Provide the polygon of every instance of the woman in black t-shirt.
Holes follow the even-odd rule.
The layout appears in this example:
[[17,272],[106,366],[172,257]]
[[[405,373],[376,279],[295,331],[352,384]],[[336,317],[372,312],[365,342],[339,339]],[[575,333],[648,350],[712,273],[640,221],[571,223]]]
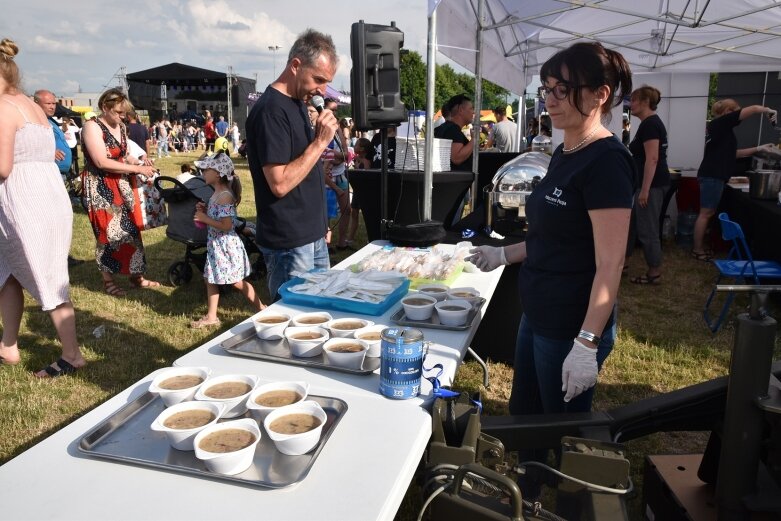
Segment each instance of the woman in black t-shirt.
[[524,262],[520,272],[520,287],[524,310],[516,346],[513,387],[509,404],[511,415],[589,411],[599,367],[612,349],[615,333],[614,323],[615,305],[625,253],[634,188],[635,166],[625,146],[602,124],[602,120],[631,88],[631,71],[621,54],[594,43],[578,43],[554,55],[541,69],[546,104],[553,126],[564,131],[564,142],[554,152],[546,175],[528,198],[526,204],[528,231],[525,242],[500,248],[483,246],[473,249],[469,259],[485,272],[504,264]]
[[[635,198],[636,203],[633,209],[633,220],[638,238],[642,244],[647,269],[645,274],[629,279],[634,284],[656,284],[661,276],[662,254],[659,227],[659,222],[664,196],[670,183],[670,177],[666,158],[668,145],[666,128],[655,111],[661,98],[661,92],[653,87],[645,85],[631,93],[631,111],[641,122],[634,138],[629,145],[629,149],[633,156],[640,177]],[[630,237],[630,252],[633,245],[634,237]]]
[[708,123],[704,155],[697,174],[700,190],[700,210],[695,224],[691,257],[710,263],[713,255],[711,251],[706,251],[704,247],[704,239],[709,221],[716,212],[725,184],[734,173],[737,158],[750,156],[773,145],[737,149],[737,140],[732,130],[750,115],[766,113],[773,124],[777,123],[777,111],[768,107],[757,105],[742,108],[734,99],[724,99],[714,103],[711,109],[713,119]]

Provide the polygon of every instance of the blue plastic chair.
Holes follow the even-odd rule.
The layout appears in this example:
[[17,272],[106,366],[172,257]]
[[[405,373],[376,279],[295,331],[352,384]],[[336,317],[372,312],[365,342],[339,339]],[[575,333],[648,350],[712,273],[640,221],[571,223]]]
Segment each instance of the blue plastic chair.
[[732,278],[735,284],[760,284],[760,279],[771,278],[781,278],[781,264],[774,261],[764,261],[754,260],[748,247],[742,230],[739,224],[729,220],[728,214],[721,212],[718,217],[721,225],[722,237],[725,241],[732,241],[732,247],[726,259],[712,261],[719,271],[719,274],[712,290],[706,301],[703,314],[706,323],[713,333],[717,332],[720,327],[735,296],[735,292],[729,292],[717,318],[712,318],[709,313],[709,308],[716,294],[716,286],[725,278]]

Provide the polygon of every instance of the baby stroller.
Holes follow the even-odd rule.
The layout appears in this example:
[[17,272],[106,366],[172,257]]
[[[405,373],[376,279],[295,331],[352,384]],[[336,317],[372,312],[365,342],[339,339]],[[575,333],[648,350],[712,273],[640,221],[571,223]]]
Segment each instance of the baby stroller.
[[[168,223],[166,231],[166,237],[186,245],[184,260],[172,263],[168,270],[168,278],[172,285],[179,286],[189,282],[193,277],[192,263],[203,273],[206,259],[207,228],[198,228],[193,220],[196,203],[200,201],[207,202],[215,190],[201,178],[193,176],[182,183],[174,177],[160,176],[154,180],[154,185],[168,205]],[[256,280],[266,275],[265,261],[253,237],[245,234],[248,224],[244,218],[237,218],[234,228],[241,239],[251,263],[252,271],[250,277]],[[174,187],[164,188],[162,183],[170,183]]]

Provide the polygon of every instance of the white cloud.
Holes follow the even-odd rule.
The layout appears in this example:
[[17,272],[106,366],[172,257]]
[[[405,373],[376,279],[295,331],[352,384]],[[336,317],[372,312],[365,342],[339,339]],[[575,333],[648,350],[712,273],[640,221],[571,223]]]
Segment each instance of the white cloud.
[[79,91],[80,85],[79,81],[73,80],[66,80],[57,88],[57,92],[64,93],[75,93]]
[[64,38],[60,40],[53,39],[40,35],[39,35],[34,38],[32,42],[34,50],[58,54],[78,55],[89,54],[89,48],[78,41]]

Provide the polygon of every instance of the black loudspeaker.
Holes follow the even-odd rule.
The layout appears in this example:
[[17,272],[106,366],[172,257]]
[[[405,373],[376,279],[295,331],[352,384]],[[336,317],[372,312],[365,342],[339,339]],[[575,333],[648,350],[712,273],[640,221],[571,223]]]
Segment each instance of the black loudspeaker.
[[352,24],[350,42],[353,67],[351,74],[352,116],[357,130],[368,130],[395,126],[407,120],[407,111],[400,98],[400,50],[403,45],[404,35],[392,21],[390,26],[367,24],[360,21]]

